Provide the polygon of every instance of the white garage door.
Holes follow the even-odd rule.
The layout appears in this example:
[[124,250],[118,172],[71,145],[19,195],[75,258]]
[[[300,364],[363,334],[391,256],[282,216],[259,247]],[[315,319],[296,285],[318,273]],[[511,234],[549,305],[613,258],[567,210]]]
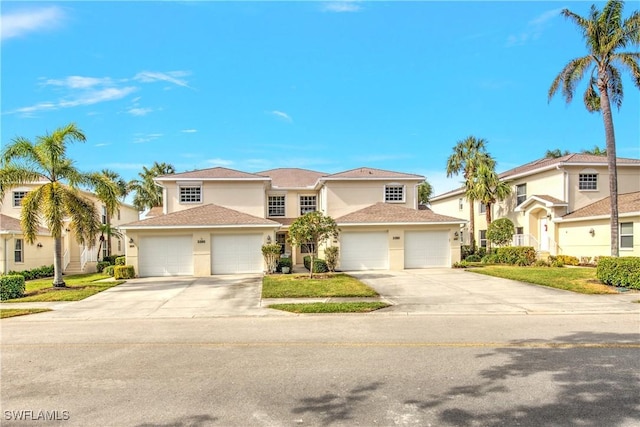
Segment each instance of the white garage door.
[[139,244],[139,275],[143,277],[193,275],[193,247],[191,234],[183,236],[161,236],[141,237]]
[[365,270],[388,269],[389,263],[388,232],[361,232],[341,233],[340,263],[339,268],[344,271],[353,270]]
[[263,258],[261,250],[262,244],[262,234],[240,234],[236,235],[212,235],[212,274],[256,273],[263,272]]
[[450,267],[450,250],[449,235],[448,231],[411,231],[405,233],[405,268],[449,267]]

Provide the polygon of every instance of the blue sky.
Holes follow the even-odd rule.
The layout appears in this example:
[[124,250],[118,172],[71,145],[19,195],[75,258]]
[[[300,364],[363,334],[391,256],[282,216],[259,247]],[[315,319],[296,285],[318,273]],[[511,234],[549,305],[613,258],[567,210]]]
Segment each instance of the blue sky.
[[[331,173],[366,166],[425,175],[439,193],[458,187],[461,178],[445,179],[445,163],[455,143],[471,135],[486,139],[500,172],[543,156],[547,149],[577,150],[605,145],[602,118],[584,109],[581,84],[572,105],[558,95],[548,104],[547,92],[553,79],[567,62],[586,53],[580,32],[559,14],[563,7],[585,16],[592,2],[359,2],[201,2],[197,1],[163,2],[2,2],[1,62],[1,139],[3,146],[18,135],[32,139],[73,121],[86,133],[87,143],[73,145],[68,152],[82,171],[112,168],[128,180],[154,161],[171,163],[180,171],[220,166],[252,172],[279,167],[300,167]],[[613,111],[619,157],[640,158],[640,95],[627,76],[623,107]],[[627,2],[626,16],[639,4]]]

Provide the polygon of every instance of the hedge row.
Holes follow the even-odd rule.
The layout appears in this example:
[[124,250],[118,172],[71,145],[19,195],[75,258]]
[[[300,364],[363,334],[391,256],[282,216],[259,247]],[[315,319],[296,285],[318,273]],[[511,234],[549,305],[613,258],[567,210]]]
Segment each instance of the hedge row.
[[119,279],[130,279],[135,277],[135,271],[133,266],[129,265],[118,265],[114,266],[114,278],[118,280]]
[[[328,267],[325,261],[321,259],[314,259],[314,263],[313,272],[316,273],[324,273],[329,271]],[[311,264],[311,257],[306,255],[303,259],[304,265],[307,270],[310,270]]]
[[25,291],[25,277],[21,275],[16,274],[14,275],[10,275],[0,276],[0,300],[7,300],[15,298],[19,298],[23,296]]
[[[536,252],[533,247],[525,246],[511,246],[505,247],[495,248],[491,254],[482,258],[482,263],[494,263],[525,266],[532,265],[536,260]],[[469,257],[467,257],[467,261],[469,261]]]
[[9,271],[7,275],[19,275],[23,276],[25,280],[32,280],[41,278],[52,277],[54,276],[54,268],[53,264],[48,266],[43,266],[29,270],[19,271]]
[[600,257],[597,266],[596,275],[599,280],[605,284],[613,286],[625,287],[635,289],[640,289],[640,257]]

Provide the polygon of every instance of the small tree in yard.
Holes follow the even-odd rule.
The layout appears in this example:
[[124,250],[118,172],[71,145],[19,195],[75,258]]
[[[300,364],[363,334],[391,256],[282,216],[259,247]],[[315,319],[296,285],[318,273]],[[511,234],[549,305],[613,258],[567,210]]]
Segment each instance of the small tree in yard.
[[494,221],[489,225],[487,232],[487,239],[497,246],[502,246],[507,244],[512,241],[513,236],[515,233],[515,228],[513,223],[510,219],[506,218],[502,218]]
[[325,249],[325,260],[327,264],[327,266],[330,272],[335,272],[336,266],[337,268],[338,260],[339,248],[336,246],[332,246]]
[[330,238],[337,238],[339,231],[336,223],[331,217],[323,215],[321,212],[316,211],[305,214],[294,221],[289,228],[289,242],[294,246],[308,245],[311,263],[310,274],[309,278],[313,278],[313,271],[317,254],[317,250],[318,244],[325,241]]
[[278,262],[280,257],[281,247],[278,243],[274,244],[266,244],[262,246],[262,253],[264,258],[267,265],[267,273],[274,273],[276,270]]

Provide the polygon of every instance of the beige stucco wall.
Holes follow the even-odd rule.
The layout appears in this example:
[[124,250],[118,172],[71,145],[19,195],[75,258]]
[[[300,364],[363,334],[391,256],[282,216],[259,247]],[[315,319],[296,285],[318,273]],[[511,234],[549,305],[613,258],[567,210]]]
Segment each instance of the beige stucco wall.
[[[37,240],[33,244],[29,244],[24,241],[24,257],[23,255],[24,262],[18,263],[14,262],[14,257],[15,239],[24,239],[23,235],[15,235],[7,234],[0,236],[0,273],[4,274],[9,271],[18,271],[29,270],[43,266],[53,264],[53,258],[54,250],[53,239],[49,236],[37,236]],[[42,248],[37,246],[38,243],[42,244]]]
[[[277,191],[268,191],[265,199],[264,216],[268,218],[268,200],[268,196],[285,196],[285,218],[296,218],[300,216],[300,196],[316,196],[316,210],[322,210],[321,207],[322,204],[320,195],[317,191],[309,190],[284,190],[280,191],[276,190]],[[277,221],[277,219],[283,217],[269,217]]]
[[[557,224],[560,250],[560,254],[572,255],[579,258],[585,256],[591,257],[598,256],[610,256],[611,252],[610,247],[610,221],[607,217],[602,219],[571,222],[561,222]],[[640,256],[640,215],[633,217],[620,217],[618,222],[622,223],[633,222],[633,250],[626,250],[620,249],[619,256]],[[592,228],[594,231],[593,236],[589,232]]]
[[178,181],[175,182],[163,182],[163,185],[166,189],[166,201],[167,213],[175,212],[209,204],[214,204],[249,214],[258,217],[265,217],[266,195],[263,181],[236,182],[206,181],[202,182],[202,203],[187,203],[183,204],[179,203],[179,188]]
[[385,194],[385,185],[405,185],[405,201],[402,203],[396,203],[402,206],[415,209],[417,205],[416,200],[416,187],[419,182],[385,180],[387,181],[373,181],[355,180],[353,181],[327,181],[325,185],[325,189],[327,201],[327,214],[331,217],[336,218],[372,205],[378,202],[384,202]]

